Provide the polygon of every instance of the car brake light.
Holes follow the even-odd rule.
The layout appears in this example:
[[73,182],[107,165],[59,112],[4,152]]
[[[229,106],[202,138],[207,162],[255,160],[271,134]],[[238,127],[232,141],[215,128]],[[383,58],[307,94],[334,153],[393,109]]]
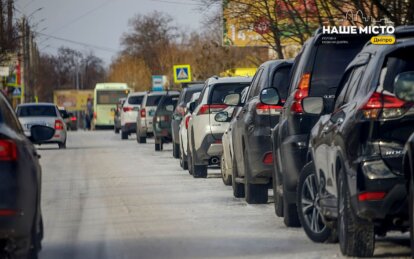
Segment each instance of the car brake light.
[[307,73],[302,76],[302,77],[299,83],[297,90],[295,91],[293,103],[291,107],[291,111],[294,113],[303,113],[303,109],[301,103],[303,99],[309,95],[309,90],[311,74]]
[[133,111],[133,107],[123,107],[123,111],[126,112]]
[[262,103],[258,103],[256,106],[256,113],[259,115],[280,115],[280,112],[283,107],[278,105],[267,105]]
[[197,115],[211,114],[220,112],[226,108],[227,108],[227,105],[223,104],[215,104],[207,105],[208,104],[201,106],[199,110]]
[[370,119],[374,120],[380,118],[380,114],[383,119],[397,118],[403,115],[409,108],[406,102],[394,96],[384,94],[376,92],[374,92],[365,105],[360,109],[362,112],[365,119]]
[[17,215],[17,211],[16,210],[8,209],[0,209],[0,216],[13,216]]
[[77,121],[77,118],[74,116],[69,119],[72,121]]
[[267,165],[269,165],[273,163],[273,153],[271,152],[267,152],[269,153],[266,153],[263,159],[263,163]]
[[63,130],[64,128],[63,122],[59,120],[55,120],[55,127],[54,125],[55,130]]
[[358,200],[361,201],[368,201],[383,200],[386,195],[386,193],[384,192],[363,192],[365,193],[360,193],[358,196]]
[[17,147],[16,145],[13,141],[9,140],[0,140],[0,161],[16,161],[17,159]]
[[190,118],[191,120],[191,116],[187,116],[185,119],[185,125],[186,129],[188,129]]
[[144,108],[140,110],[140,117],[142,118],[146,118],[146,112],[145,108]]

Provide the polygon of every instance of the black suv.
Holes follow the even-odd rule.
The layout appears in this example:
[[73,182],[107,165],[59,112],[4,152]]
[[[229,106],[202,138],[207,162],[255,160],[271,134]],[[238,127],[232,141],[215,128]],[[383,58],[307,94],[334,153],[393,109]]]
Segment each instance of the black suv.
[[350,256],[372,256],[374,251],[375,235],[385,235],[388,230],[399,230],[404,231],[408,229],[408,211],[406,183],[402,168],[404,145],[414,131],[414,109],[413,104],[398,98],[401,87],[414,87],[414,26],[396,28],[396,41],[395,45],[374,45],[369,42],[347,68],[336,92],[333,103],[328,103],[321,97],[309,97],[304,99],[302,103],[304,111],[310,114],[323,115],[312,130],[309,142],[309,162],[302,171],[298,186],[298,209],[301,220],[308,236],[315,241],[321,241],[337,231],[342,254]]
[[297,215],[296,200],[297,181],[301,170],[306,163],[309,133],[318,120],[320,116],[304,114],[301,102],[306,96],[323,97],[326,102],[332,102],[339,82],[345,69],[370,38],[370,35],[338,35],[334,37],[330,35],[323,35],[319,29],[304,45],[299,55],[296,57],[291,79],[288,97],[283,108],[279,124],[273,129],[272,138],[273,138],[274,168],[273,184],[276,215],[284,217],[285,226],[300,226]]
[[[35,148],[30,141],[25,135],[20,123],[4,95],[0,91],[0,207],[0,258],[37,258],[37,254],[41,247],[41,243],[43,236],[43,224],[41,210],[41,168],[38,161],[40,156],[37,153]],[[55,133],[54,128],[44,126],[36,125],[31,127],[31,141],[37,143],[51,139]]]
[[243,106],[234,119],[231,130],[233,150],[232,180],[233,192],[234,196],[239,198],[245,196],[247,203],[266,203],[268,199],[268,189],[271,183],[272,171],[272,162],[273,158],[270,133],[272,128],[278,123],[282,107],[281,105],[268,105],[261,102],[260,95],[263,90],[271,87],[278,89],[282,99],[286,99],[288,91],[290,71],[294,61],[278,60],[266,62],[260,66],[254,77],[245,102]]
[[182,84],[182,90],[179,98],[178,103],[174,111],[171,123],[172,132],[173,146],[173,158],[180,158],[180,150],[179,131],[179,127],[183,118],[186,114],[187,104],[191,99],[194,93],[201,92],[204,86],[204,82],[193,82],[189,83]]

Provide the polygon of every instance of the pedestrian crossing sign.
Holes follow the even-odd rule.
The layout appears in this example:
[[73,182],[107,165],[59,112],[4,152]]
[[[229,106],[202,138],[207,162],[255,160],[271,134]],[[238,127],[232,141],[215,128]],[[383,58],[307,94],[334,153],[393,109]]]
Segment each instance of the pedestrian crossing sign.
[[191,69],[190,65],[175,65],[174,68],[174,82],[178,84],[179,83],[187,83],[192,81],[191,70]]

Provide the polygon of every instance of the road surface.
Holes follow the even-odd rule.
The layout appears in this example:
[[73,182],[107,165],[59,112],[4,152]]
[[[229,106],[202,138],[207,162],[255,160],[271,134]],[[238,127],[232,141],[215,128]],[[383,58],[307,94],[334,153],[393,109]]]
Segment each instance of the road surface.
[[[243,199],[232,198],[231,187],[224,186],[220,178],[218,170],[209,170],[209,177],[205,179],[194,179],[185,171],[181,170],[178,161],[172,158],[171,145],[166,145],[164,152],[154,152],[153,139],[147,144],[137,144],[134,136],[129,141],[122,141],[119,136],[110,131],[86,132],[69,132],[67,150],[59,150],[54,146],[39,146],[43,171],[43,190],[42,205],[45,224],[45,237],[40,258],[60,259],[169,258],[290,258],[341,258],[338,244],[316,244],[307,239],[302,229],[286,228],[281,218],[275,216],[272,202],[266,205],[247,205]],[[377,242],[376,257],[405,257],[410,255],[408,235],[395,234],[395,237]]]

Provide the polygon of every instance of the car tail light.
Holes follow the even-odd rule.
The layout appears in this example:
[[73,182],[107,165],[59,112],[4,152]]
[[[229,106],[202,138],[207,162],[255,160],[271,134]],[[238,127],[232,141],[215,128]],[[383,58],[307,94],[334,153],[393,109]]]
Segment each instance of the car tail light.
[[365,119],[370,119],[374,120],[379,118],[386,119],[397,118],[403,115],[409,108],[406,102],[394,96],[384,94],[376,92],[374,92],[365,105],[360,109],[362,112]]
[[163,122],[161,121],[168,122],[169,120],[169,116],[162,115],[164,116],[157,116],[157,122]]
[[262,103],[258,103],[256,106],[256,113],[259,115],[279,115],[282,108],[283,108],[282,106],[274,105],[267,105]]
[[365,193],[360,193],[358,196],[358,200],[361,201],[370,201],[383,200],[386,195],[386,193],[384,192],[363,192]]
[[133,107],[123,107],[123,111],[126,112],[133,111]]
[[269,153],[266,153],[263,159],[263,163],[269,165],[273,163],[273,153],[271,152],[267,152]]
[[216,139],[214,143],[217,144],[222,144],[222,139]]
[[199,110],[197,115],[210,114],[217,113],[227,108],[227,105],[223,104],[213,104],[209,105],[205,104],[207,105],[202,105]]
[[14,141],[8,140],[0,140],[0,161],[16,161],[17,159],[17,146]]
[[311,76],[308,72],[302,76],[302,77],[299,83],[297,90],[295,91],[293,103],[291,107],[291,112],[296,113],[303,113],[303,109],[301,103],[303,99],[309,95],[309,89]]
[[73,122],[76,121],[77,121],[77,117],[73,116],[69,119]]
[[54,126],[55,130],[63,130],[64,128],[63,122],[60,120],[55,120],[55,124]]
[[186,129],[188,129],[190,118],[191,120],[191,116],[187,116],[185,119],[185,125]]
[[16,210],[8,209],[0,209],[0,216],[13,216],[17,215],[17,211]]
[[144,108],[140,110],[140,117],[142,118],[146,118],[146,112],[145,108]]

